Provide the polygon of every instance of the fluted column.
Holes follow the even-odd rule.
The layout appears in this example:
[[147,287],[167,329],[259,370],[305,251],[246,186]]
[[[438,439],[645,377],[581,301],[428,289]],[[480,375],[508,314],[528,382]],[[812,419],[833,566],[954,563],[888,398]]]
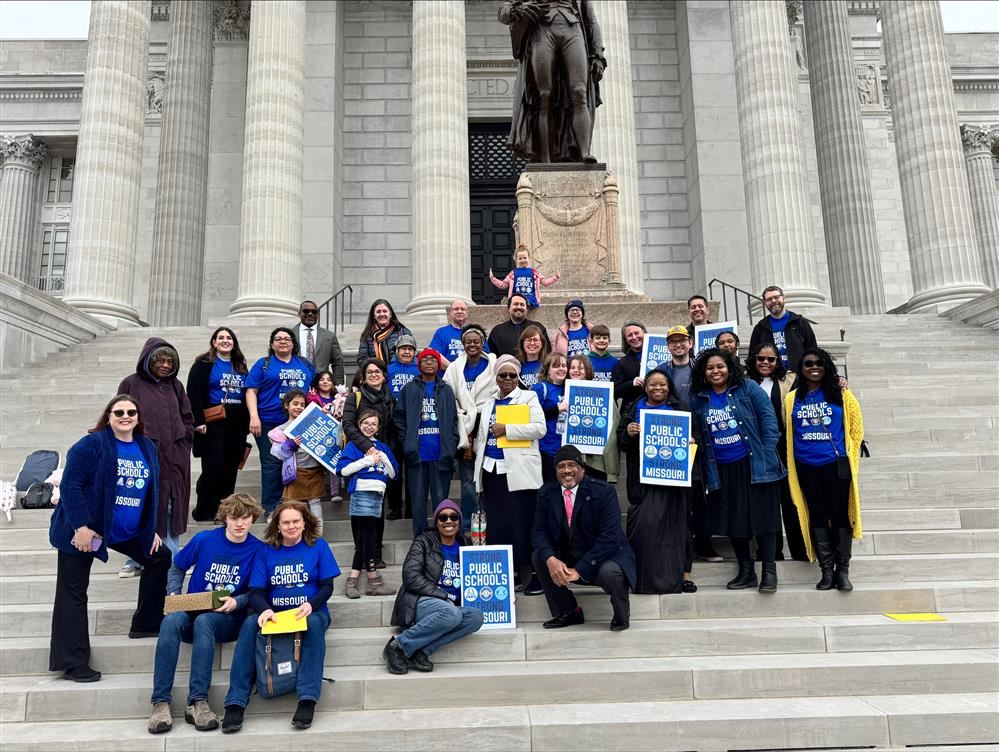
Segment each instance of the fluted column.
[[413,0],[412,75],[413,79],[412,142],[413,218],[413,271],[412,298],[407,308],[408,313],[438,313],[453,300],[471,298],[469,191],[467,140],[467,97],[464,0]]
[[644,292],[644,282],[640,220],[640,205],[638,188],[634,109],[628,11],[628,3],[621,0],[595,0],[592,4],[596,18],[601,29],[608,66],[600,85],[602,104],[596,111],[592,153],[597,159],[606,163],[609,171],[616,175],[619,192],[619,225],[621,256],[621,277],[626,287],[635,292]]
[[135,324],[139,320],[132,303],[144,132],[146,78],[150,25],[150,0],[104,0],[92,4],[74,183],[73,215],[71,224],[65,301],[84,311],[119,324]]
[[253,0],[250,24],[247,83],[239,279],[238,296],[230,308],[233,315],[262,316],[294,314],[299,306],[301,260],[303,167],[305,0]]
[[771,284],[781,285],[788,300],[795,303],[824,304],[825,298],[818,288],[809,199],[798,112],[796,77],[792,61],[784,0],[731,0],[730,4],[741,149],[754,288],[758,291]]
[[991,149],[995,137],[986,130],[962,126],[961,131],[975,227],[985,284],[994,289],[999,288],[999,196],[993,171],[993,157]]
[[31,135],[4,138],[0,146],[2,169],[0,176],[0,272],[24,282],[30,282],[33,253],[32,242],[38,214],[37,192],[39,171],[46,154],[46,147]]
[[857,80],[853,63],[847,6],[843,0],[810,0],[804,4],[804,24],[809,56],[809,75],[825,239],[833,305],[850,307],[854,314],[884,313],[886,307],[876,223],[864,133],[857,91]]
[[982,273],[955,108],[950,68],[945,47],[939,3],[922,0],[897,0],[880,4],[889,92],[896,140],[896,150],[914,293],[909,302],[910,310],[938,310],[953,307],[989,290],[982,282]]
[[149,320],[152,325],[200,325],[208,173],[212,55],[212,3],[201,0],[173,0],[170,9],[171,33],[168,51],[156,192],[150,285]]

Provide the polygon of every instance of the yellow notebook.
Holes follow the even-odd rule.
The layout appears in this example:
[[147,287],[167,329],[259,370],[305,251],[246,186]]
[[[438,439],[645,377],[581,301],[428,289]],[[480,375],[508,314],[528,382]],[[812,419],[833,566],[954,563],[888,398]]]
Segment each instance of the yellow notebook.
[[290,609],[275,613],[275,621],[267,621],[261,629],[261,633],[266,635],[273,634],[281,634],[307,631],[307,618],[296,619],[294,615],[297,609]]
[[885,613],[883,615],[894,620],[907,622],[922,621],[946,621],[946,618],[938,614],[932,613]]
[[[497,405],[496,410],[496,422],[506,425],[526,425],[530,423],[530,415],[529,406],[525,404],[518,404],[514,405]],[[531,444],[530,440],[515,440],[501,435],[497,440],[497,446],[502,449],[509,448],[528,448]]]

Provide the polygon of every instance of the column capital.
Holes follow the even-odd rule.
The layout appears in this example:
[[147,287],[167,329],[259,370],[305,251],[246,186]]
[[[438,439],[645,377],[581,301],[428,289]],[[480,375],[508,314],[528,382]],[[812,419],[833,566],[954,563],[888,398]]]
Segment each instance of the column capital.
[[987,154],[991,155],[995,136],[988,130],[984,128],[963,123],[960,127],[960,131],[965,158],[980,154]]
[[251,8],[249,2],[237,0],[223,0],[220,2],[216,2],[213,13],[213,37],[215,42],[248,42]]
[[15,164],[35,170],[39,170],[47,154],[47,149],[45,144],[30,134],[3,137],[0,146],[0,164]]

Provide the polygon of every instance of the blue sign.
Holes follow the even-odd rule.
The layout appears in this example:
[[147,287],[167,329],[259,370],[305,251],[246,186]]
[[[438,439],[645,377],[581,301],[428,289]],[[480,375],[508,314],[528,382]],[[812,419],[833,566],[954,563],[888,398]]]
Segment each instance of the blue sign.
[[695,447],[691,445],[691,413],[669,410],[641,410],[640,415],[640,478],[640,483],[655,485],[690,487],[691,475]]
[[340,452],[342,431],[340,422],[325,412],[315,403],[309,403],[299,417],[284,429],[284,434],[290,438],[303,437],[301,448],[306,451],[328,470],[335,473],[337,460]]
[[603,455],[613,429],[613,383],[581,380],[566,380],[565,385],[565,399],[568,404],[566,427],[562,439],[563,445],[571,445],[579,449],[582,454]]
[[721,333],[726,332],[736,333],[736,322],[732,321],[719,322],[696,326],[694,332],[694,350],[693,357],[695,357],[704,350],[714,348],[716,339]]
[[671,363],[671,355],[668,348],[668,343],[666,335],[659,335],[646,333],[643,343],[643,348],[641,354],[641,359],[642,367],[641,372],[643,377],[653,370],[657,368]]
[[500,629],[511,629],[516,627],[512,545],[486,545],[460,548],[460,559],[462,606],[476,608],[483,613],[483,630]]

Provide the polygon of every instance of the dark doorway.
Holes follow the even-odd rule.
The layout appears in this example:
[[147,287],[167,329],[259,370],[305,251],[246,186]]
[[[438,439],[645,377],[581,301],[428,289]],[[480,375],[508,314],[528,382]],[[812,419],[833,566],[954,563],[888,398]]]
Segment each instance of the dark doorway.
[[488,278],[489,268],[500,279],[512,269],[512,254],[515,247],[514,218],[517,208],[515,191],[518,178],[526,163],[512,155],[506,147],[510,123],[469,123],[469,134],[471,246],[471,286],[473,302],[480,304],[493,304],[501,301],[505,292],[493,287]]

